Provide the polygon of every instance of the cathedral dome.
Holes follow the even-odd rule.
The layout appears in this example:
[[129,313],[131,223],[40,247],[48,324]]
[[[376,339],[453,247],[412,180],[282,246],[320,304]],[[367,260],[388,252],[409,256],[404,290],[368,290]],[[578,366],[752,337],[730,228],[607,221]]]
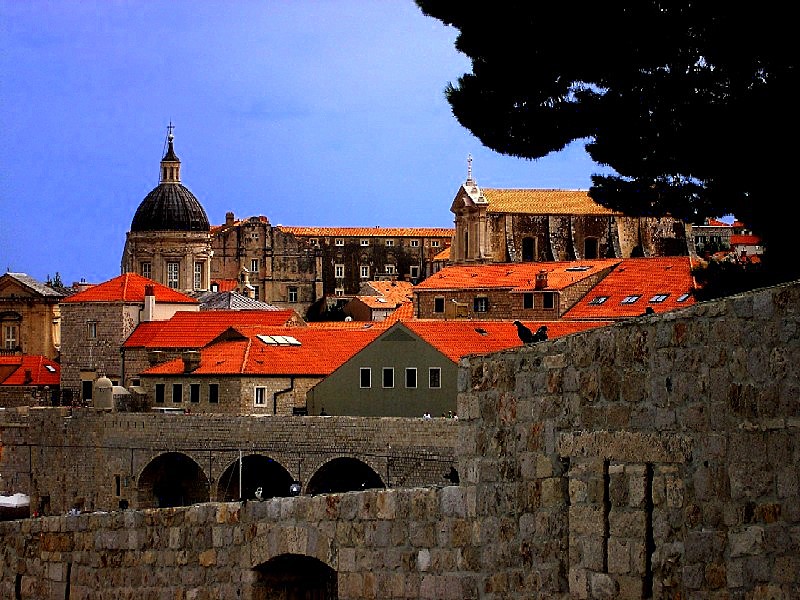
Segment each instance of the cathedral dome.
[[173,144],[173,136],[170,131],[168,149],[161,162],[160,184],[146,196],[139,206],[132,220],[130,232],[155,231],[185,231],[206,232],[210,231],[210,225],[204,209],[193,193],[180,182],[180,161],[174,151]]

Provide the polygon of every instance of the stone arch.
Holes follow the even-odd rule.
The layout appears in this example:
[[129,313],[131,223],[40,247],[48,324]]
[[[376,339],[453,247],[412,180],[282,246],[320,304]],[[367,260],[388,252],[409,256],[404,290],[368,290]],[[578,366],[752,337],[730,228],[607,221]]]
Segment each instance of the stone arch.
[[188,506],[196,503],[209,501],[209,479],[197,462],[187,455],[181,452],[165,452],[151,459],[141,471],[137,479],[137,508],[162,508],[180,506]]
[[281,554],[254,567],[255,576],[252,580],[252,587],[249,597],[253,600],[336,600],[338,596],[338,579],[337,572],[324,562],[316,558],[300,554],[287,553]]
[[373,468],[366,463],[356,458],[348,457],[338,457],[327,462],[314,472],[306,487],[306,493],[310,494],[331,493],[336,493],[386,487],[385,483]]
[[290,486],[294,479],[287,469],[277,461],[270,457],[259,454],[250,454],[241,458],[241,499],[240,495],[240,479],[239,458],[230,463],[220,476],[217,482],[216,497],[218,501],[236,501],[242,499],[256,499],[256,490],[261,487],[261,499],[290,496]]

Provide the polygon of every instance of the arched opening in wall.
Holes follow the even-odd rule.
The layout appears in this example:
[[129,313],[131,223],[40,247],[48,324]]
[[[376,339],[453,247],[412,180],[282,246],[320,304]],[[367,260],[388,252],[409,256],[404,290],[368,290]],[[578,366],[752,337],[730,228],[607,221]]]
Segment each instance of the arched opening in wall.
[[381,488],[385,486],[379,475],[368,465],[358,459],[346,457],[331,460],[320,468],[310,479],[306,489],[308,494],[337,493],[352,491],[357,491],[374,488]]
[[209,501],[209,481],[205,474],[196,462],[184,454],[177,452],[169,452],[161,455],[152,460],[143,470],[138,479],[137,492],[137,508],[161,508],[183,506],[188,506],[196,503]]
[[526,237],[522,239],[522,262],[531,262],[535,260],[536,254],[536,242],[535,238],[531,237]]
[[599,242],[597,238],[586,238],[584,241],[584,259],[597,259],[599,254]]
[[[218,481],[216,497],[218,501],[237,501],[241,499],[246,499],[250,500],[289,496],[293,478],[285,468],[273,459],[262,455],[255,454],[242,457],[241,462],[237,459],[223,472]],[[260,489],[260,498],[256,493]]]
[[338,583],[336,571],[318,559],[306,556],[293,554],[283,554],[255,567],[256,577],[253,582],[252,592],[249,597],[253,600],[336,600],[338,596]]

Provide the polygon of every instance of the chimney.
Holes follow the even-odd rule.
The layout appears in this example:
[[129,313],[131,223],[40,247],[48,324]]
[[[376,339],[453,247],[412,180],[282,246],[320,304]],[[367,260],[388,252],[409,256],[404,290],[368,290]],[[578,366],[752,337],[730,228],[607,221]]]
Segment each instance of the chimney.
[[188,351],[183,351],[182,356],[184,367],[184,372],[187,373],[193,372],[195,370],[200,366],[200,352],[196,350],[192,350]]
[[225,225],[228,226],[232,226],[234,223],[234,213],[230,211],[226,213],[226,218]]
[[536,275],[535,282],[535,290],[541,290],[548,288],[548,275],[547,271],[543,269],[539,271]]
[[26,385],[32,382],[33,380],[32,373],[31,369],[25,369],[24,377],[24,381],[23,384]]
[[149,322],[154,320],[155,304],[154,286],[150,284],[145,285],[143,314],[141,320],[143,322]]

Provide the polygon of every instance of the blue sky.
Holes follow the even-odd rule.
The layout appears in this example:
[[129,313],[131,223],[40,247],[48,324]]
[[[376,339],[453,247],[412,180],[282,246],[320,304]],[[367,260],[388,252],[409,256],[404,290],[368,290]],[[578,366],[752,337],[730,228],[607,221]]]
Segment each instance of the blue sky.
[[469,68],[469,61],[453,47],[456,31],[422,14],[412,0],[286,0],[219,2],[178,0],[169,2],[0,0],[0,269],[27,273],[42,281],[59,271],[63,281],[103,281],[118,275],[125,236],[137,206],[157,182],[168,122],[175,124],[175,149],[182,162],[182,181],[202,203],[212,224],[222,223],[228,210],[240,218],[265,214],[274,225],[453,227],[450,205],[467,172],[467,155],[473,155],[473,176],[482,187],[589,188],[591,174],[600,171],[578,144],[536,162],[507,157],[488,150],[454,119],[442,91]]

